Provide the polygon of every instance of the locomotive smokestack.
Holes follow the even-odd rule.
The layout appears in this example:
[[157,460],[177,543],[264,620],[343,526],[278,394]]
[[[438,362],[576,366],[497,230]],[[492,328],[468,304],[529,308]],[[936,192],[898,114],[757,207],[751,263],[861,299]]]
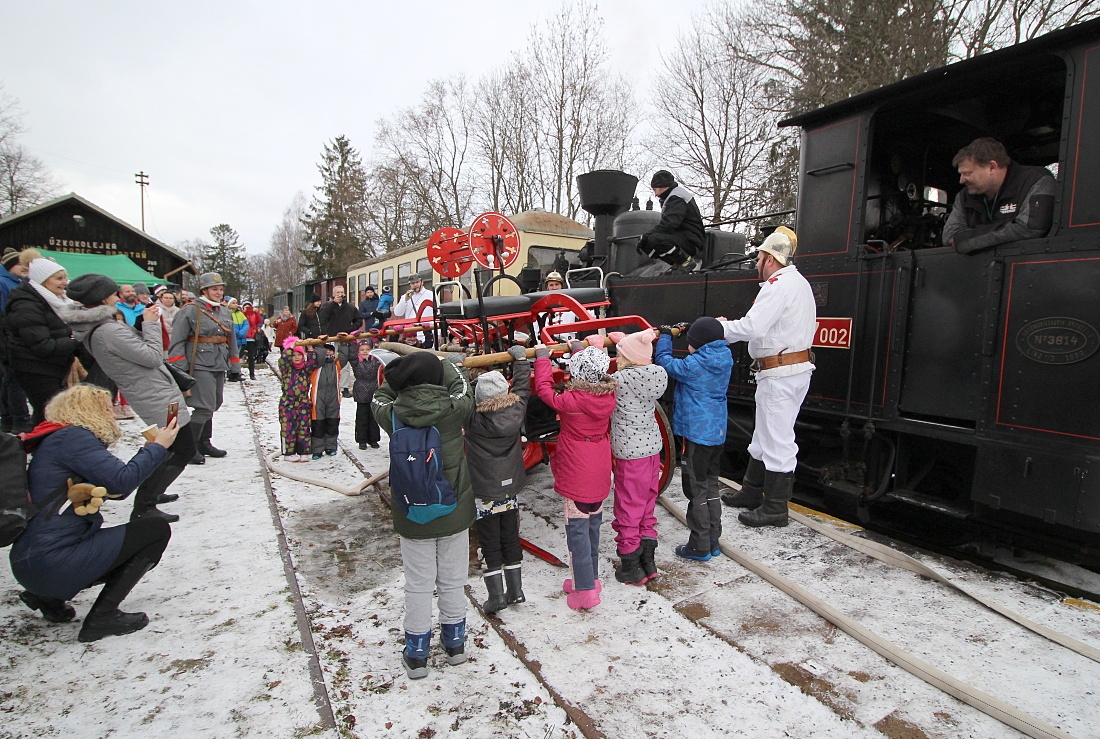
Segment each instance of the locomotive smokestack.
[[615,217],[629,208],[637,188],[638,180],[635,176],[616,170],[597,170],[577,176],[577,184],[582,208],[595,217],[595,235],[593,257],[603,257],[600,261],[605,262],[609,254],[609,242]]

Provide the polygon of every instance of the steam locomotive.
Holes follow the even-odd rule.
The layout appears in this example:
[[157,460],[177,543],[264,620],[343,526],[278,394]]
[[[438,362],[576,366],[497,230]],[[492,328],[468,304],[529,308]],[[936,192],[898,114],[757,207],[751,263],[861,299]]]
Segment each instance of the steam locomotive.
[[[802,129],[796,230],[800,239],[796,263],[813,287],[817,305],[816,370],[795,430],[800,448],[796,498],[893,531],[933,532],[946,542],[978,541],[1038,547],[1092,566],[1100,564],[1100,227],[1100,47],[1100,21],[1094,21],[926,73],[781,122]],[[588,265],[602,268],[613,315],[641,315],[654,324],[689,321],[700,315],[742,316],[759,290],[754,265],[728,258],[744,254],[744,243],[728,232],[711,231],[701,272],[671,272],[636,253],[637,237],[660,219],[657,211],[629,210],[638,180],[623,172],[600,170],[577,178],[583,207],[596,218]],[[1058,181],[1054,225],[1048,237],[1011,243],[967,256],[941,244],[940,232],[960,183],[951,162],[956,151],[980,135],[1001,139],[1016,162],[1049,167]],[[732,347],[737,361],[728,393],[729,429],[724,467],[736,479],[745,466],[753,421],[753,377],[744,343]]]

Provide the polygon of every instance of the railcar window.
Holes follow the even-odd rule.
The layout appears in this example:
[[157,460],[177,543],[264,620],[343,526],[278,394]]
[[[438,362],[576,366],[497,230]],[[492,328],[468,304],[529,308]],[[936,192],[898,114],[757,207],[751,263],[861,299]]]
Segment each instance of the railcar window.
[[418,274],[424,275],[431,271],[430,263],[427,258],[422,258],[417,260],[416,266],[416,270]]
[[393,293],[397,292],[396,288],[393,285],[393,267],[387,267],[382,269],[382,279],[381,281],[382,285],[390,285]]
[[1057,173],[1062,124],[1068,102],[1065,93],[1067,71],[1063,60],[1052,55],[1037,64],[1034,58],[1008,62],[980,77],[972,76],[902,96],[885,104],[874,114],[865,193],[864,238],[886,241],[891,249],[916,249],[942,246],[940,235],[950,206],[960,188],[958,173],[950,163],[957,151],[979,136],[992,136],[1004,142],[1013,161],[1049,167]]
[[398,265],[397,270],[398,284],[395,293],[402,293],[407,290],[408,287],[409,277],[411,273],[411,263],[407,262]]
[[371,271],[369,274],[369,278],[368,285],[373,286],[375,290],[380,292],[381,286],[378,279],[379,273],[378,271]]

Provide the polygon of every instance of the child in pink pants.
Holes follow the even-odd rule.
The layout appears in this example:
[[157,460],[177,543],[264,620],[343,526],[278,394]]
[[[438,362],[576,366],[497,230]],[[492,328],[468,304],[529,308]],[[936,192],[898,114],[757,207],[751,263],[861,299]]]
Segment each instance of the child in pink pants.
[[653,345],[658,333],[651,328],[628,335],[614,331],[609,336],[617,344],[616,407],[611,419],[611,444],[614,457],[614,521],[617,549],[621,563],[616,580],[631,585],[641,585],[658,575],[654,558],[657,541],[656,520],[654,510],[658,494],[660,470],[660,453],[663,443],[655,412],[656,403],[666,390],[668,379],[665,369],[652,363]]

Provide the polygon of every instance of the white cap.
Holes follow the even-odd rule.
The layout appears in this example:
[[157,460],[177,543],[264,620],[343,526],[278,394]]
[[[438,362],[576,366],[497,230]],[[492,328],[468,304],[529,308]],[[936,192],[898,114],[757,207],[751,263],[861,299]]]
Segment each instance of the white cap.
[[29,279],[41,285],[48,279],[58,272],[64,271],[64,267],[56,262],[52,260],[40,257],[33,260],[28,266],[28,275]]

